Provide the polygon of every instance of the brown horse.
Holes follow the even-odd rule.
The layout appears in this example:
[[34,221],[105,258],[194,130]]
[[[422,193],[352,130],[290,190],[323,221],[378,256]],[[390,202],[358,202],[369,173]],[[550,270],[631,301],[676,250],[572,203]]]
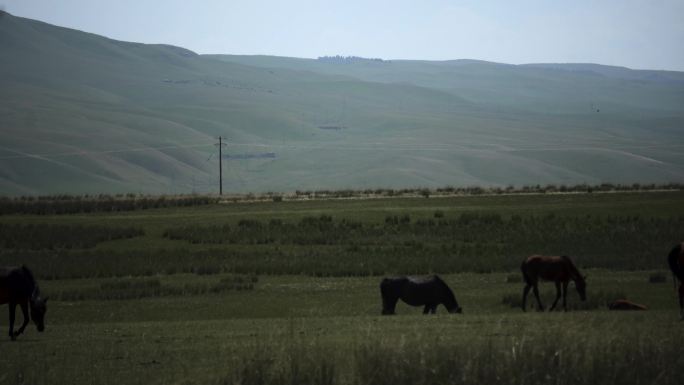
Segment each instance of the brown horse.
[[649,309],[644,305],[638,304],[628,300],[624,299],[619,299],[607,305],[609,310],[632,311],[643,311]]
[[[40,297],[40,291],[31,271],[25,266],[8,268],[0,267],[0,305],[7,303],[9,306],[9,335],[11,340],[15,340],[18,335],[22,334],[29,322],[29,304],[30,308],[31,317],[40,333],[44,330],[44,318],[46,311],[46,307],[47,297],[43,298]],[[14,331],[15,314],[17,305],[20,305],[23,315],[23,323],[17,331]]]
[[548,256],[534,255],[527,258],[521,265],[521,269],[526,285],[523,292],[522,305],[523,311],[526,311],[526,300],[530,289],[532,288],[539,307],[538,311],[545,311],[539,296],[538,287],[538,280],[555,282],[556,288],[556,298],[553,304],[549,310],[554,310],[561,295],[561,283],[562,285],[563,307],[567,312],[567,287],[570,280],[574,281],[577,290],[582,301],[586,301],[586,286],[585,277],[581,275],[576,267],[570,258],[566,256]]
[[668,256],[668,264],[672,272],[674,277],[677,277],[674,281],[675,285],[679,280],[679,295],[680,315],[684,321],[684,243],[680,243],[673,248],[670,252]]

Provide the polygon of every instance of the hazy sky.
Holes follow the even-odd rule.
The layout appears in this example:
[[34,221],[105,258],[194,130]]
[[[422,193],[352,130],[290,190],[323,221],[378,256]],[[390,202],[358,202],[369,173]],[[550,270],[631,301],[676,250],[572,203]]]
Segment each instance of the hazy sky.
[[403,0],[320,0],[205,0],[187,1],[165,0],[0,0],[0,7],[13,14],[128,41],[174,44],[202,53],[259,54],[305,57],[341,54],[390,59],[448,59],[469,58],[518,64],[534,62],[589,62],[626,66],[631,68],[684,70],[684,0],[499,0],[495,1]]

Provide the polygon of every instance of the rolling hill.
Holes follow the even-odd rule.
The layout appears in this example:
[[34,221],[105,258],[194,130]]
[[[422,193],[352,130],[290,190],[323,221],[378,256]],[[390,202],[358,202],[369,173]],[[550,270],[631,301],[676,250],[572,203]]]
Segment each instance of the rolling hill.
[[592,64],[543,64],[513,65],[467,60],[437,62],[402,60],[383,61],[358,58],[305,59],[263,56],[201,55],[180,47],[122,42],[3,13],[0,26],[0,195],[110,192],[159,193],[217,192],[218,176],[216,137],[226,138],[228,145],[224,150],[224,191],[285,191],[315,189],[473,185],[684,182],[684,72],[646,71]]

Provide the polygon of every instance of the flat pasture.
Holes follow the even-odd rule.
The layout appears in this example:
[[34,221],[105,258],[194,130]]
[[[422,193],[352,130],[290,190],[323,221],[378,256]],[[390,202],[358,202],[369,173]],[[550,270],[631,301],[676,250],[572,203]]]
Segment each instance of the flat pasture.
[[[1,243],[0,258],[4,265],[26,264],[36,272],[43,293],[49,296],[46,331],[40,335],[32,324],[16,342],[0,338],[0,384],[267,384],[286,383],[335,384],[455,384],[500,383],[511,384],[680,383],[684,356],[684,322],[679,320],[675,291],[664,258],[672,245],[684,238],[684,194],[677,192],[585,194],[247,203],[102,214],[38,216],[14,215],[0,217],[0,226],[50,225],[61,230],[112,227],[141,230],[135,237],[96,241],[97,245],[53,246],[46,236],[35,251],[22,242]],[[568,296],[570,312],[522,312],[517,305],[523,289],[518,268],[524,255],[534,249],[559,255],[568,249],[587,278],[588,302],[581,304],[572,284]],[[434,316],[423,316],[420,309],[399,303],[396,316],[381,316],[379,285],[382,276],[405,272],[421,274],[439,273],[453,290],[465,313],[453,316],[440,307]],[[610,312],[605,303],[623,297],[650,307],[644,312]],[[543,302],[548,308],[554,297],[553,284],[541,286]],[[7,312],[0,307],[0,328],[7,329]],[[170,230],[186,228],[176,240],[164,234]],[[209,235],[191,234],[192,228],[204,228]],[[596,248],[599,252],[576,253]],[[515,240],[522,236],[529,245]]]

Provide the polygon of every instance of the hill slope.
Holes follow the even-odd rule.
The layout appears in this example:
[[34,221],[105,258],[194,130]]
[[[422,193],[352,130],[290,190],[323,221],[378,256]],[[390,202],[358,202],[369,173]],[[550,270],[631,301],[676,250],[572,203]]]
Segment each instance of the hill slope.
[[252,191],[336,188],[601,182],[664,182],[684,180],[684,136],[684,74],[676,72],[640,71],[595,65],[510,65],[464,60],[442,62],[350,60],[316,60],[258,56],[200,55],[179,47],[123,42],[5,14],[0,20],[0,163],[0,194],[131,192],[175,193],[216,191],[218,167],[215,137],[229,138],[224,167],[224,188],[229,191]]

